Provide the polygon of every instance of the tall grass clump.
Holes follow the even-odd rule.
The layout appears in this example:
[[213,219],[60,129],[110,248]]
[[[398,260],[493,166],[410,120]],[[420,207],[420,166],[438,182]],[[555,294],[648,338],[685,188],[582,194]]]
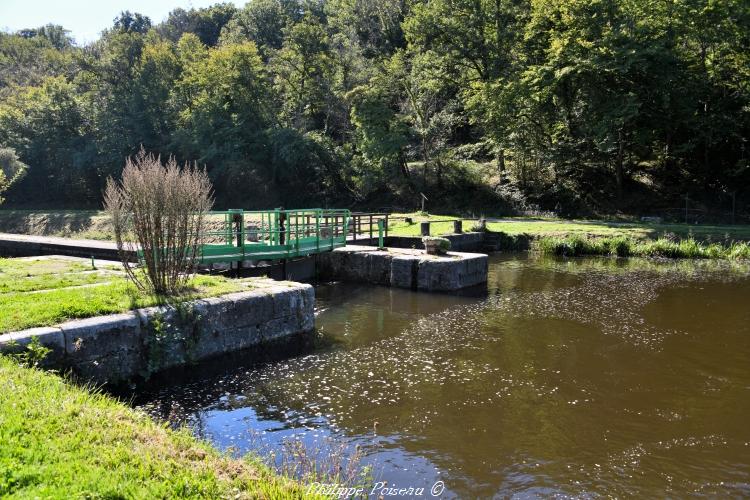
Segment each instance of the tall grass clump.
[[728,258],[737,260],[750,259],[750,243],[743,241],[741,242],[733,242],[727,250]]
[[602,249],[604,254],[614,255],[620,257],[628,257],[633,255],[636,250],[636,244],[634,240],[625,236],[618,236],[610,238],[602,239],[601,240]]
[[600,241],[583,237],[579,235],[573,235],[566,237],[544,237],[537,240],[532,248],[539,253],[549,255],[570,256],[591,255],[601,255],[607,252]]
[[660,238],[653,241],[643,242],[638,245],[638,255],[653,257],[659,257],[676,258],[681,257],[680,250],[680,244],[669,239]]
[[[183,289],[194,270],[206,214],[213,204],[212,187],[205,170],[186,164],[181,169],[173,156],[163,165],[160,157],[147,153],[143,148],[133,157],[127,159],[120,184],[109,178],[105,192],[105,209],[112,221],[115,239],[128,275],[139,289],[159,295],[172,295]],[[139,256],[146,272],[138,272],[125,256],[127,251],[140,250]]]
[[532,246],[532,250],[545,255],[575,256],[586,255],[599,255],[625,257],[633,256],[671,258],[712,259],[726,259],[735,260],[750,259],[750,245],[746,242],[734,242],[724,245],[717,243],[703,243],[692,238],[685,239],[678,241],[666,238],[660,238],[656,240],[644,241],[637,240],[624,236],[597,238],[584,237],[579,235],[573,235],[565,237],[543,237],[536,240]]

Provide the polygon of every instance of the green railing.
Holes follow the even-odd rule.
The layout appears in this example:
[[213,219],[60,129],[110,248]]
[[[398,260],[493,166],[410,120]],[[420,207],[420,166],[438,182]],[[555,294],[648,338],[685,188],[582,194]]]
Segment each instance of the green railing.
[[199,255],[200,262],[204,264],[250,260],[267,260],[288,259],[332,250],[345,245],[351,216],[349,210],[341,209],[322,209],[251,211],[233,210],[210,212],[206,219],[206,228],[201,237],[201,244]]

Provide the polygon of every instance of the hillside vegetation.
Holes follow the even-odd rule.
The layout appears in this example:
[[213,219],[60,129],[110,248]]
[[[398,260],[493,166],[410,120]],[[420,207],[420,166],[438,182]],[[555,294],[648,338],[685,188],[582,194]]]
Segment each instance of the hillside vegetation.
[[429,196],[432,210],[482,210],[489,214],[507,214],[537,207],[564,215],[660,212],[687,204],[695,209],[744,214],[750,201],[747,141],[750,128],[750,2],[738,0],[654,2],[598,0],[254,0],[240,8],[226,2],[202,9],[175,9],[162,21],[125,10],[92,44],[78,46],[61,26],[30,27],[15,33],[0,33],[0,147],[26,173],[5,195],[9,206],[99,208],[104,180],[121,172],[125,158],[141,148],[205,165],[216,189],[218,207],[268,208],[275,206],[416,207],[421,191]]

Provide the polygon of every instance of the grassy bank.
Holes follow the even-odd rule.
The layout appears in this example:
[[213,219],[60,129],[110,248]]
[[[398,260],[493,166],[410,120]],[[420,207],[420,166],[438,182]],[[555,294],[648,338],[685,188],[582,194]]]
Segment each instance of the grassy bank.
[[[58,324],[67,320],[122,312],[136,308],[152,306],[159,302],[159,298],[139,292],[126,278],[121,270],[115,266],[94,269],[83,260],[39,257],[20,259],[0,259],[0,333],[34,327]],[[193,279],[183,299],[213,296],[243,290],[252,285],[252,279],[235,280],[217,276],[198,275]]]
[[[695,225],[637,222],[584,221],[534,218],[507,218],[503,219],[488,219],[487,229],[495,233],[502,250],[521,250],[530,249],[541,254],[574,256],[581,255],[591,255],[717,259],[739,260],[750,259],[750,225]],[[389,227],[389,234],[396,236],[418,236],[420,232],[420,222],[431,221],[431,235],[452,234],[453,222],[457,216],[414,214],[396,214]],[[472,221],[464,220],[464,231],[471,230]],[[406,217],[412,218],[411,224],[404,221]]]
[[21,366],[0,355],[0,493],[0,497],[37,498],[299,498],[305,495],[303,486],[275,475],[258,463],[230,458],[194,438],[186,431],[174,432],[156,424],[145,415],[135,411],[105,395],[68,384],[56,375]]
[[638,240],[626,236],[604,237],[586,237],[578,235],[562,237],[555,237],[545,236],[532,241],[532,250],[542,254],[551,255],[577,256],[584,255],[600,255],[626,257],[635,256],[639,257],[696,258],[726,259],[733,260],[750,259],[750,245],[746,242],[731,242],[727,244],[699,242],[692,238],[677,240],[662,238],[654,240]]
[[[750,225],[697,225],[664,223],[553,219],[545,218],[507,217],[509,218],[488,219],[487,228],[494,232],[502,232],[509,235],[527,235],[531,238],[548,236],[553,237],[565,237],[575,235],[581,235],[601,237],[610,237],[625,236],[636,240],[645,239],[658,239],[666,234],[703,241],[750,240]],[[420,236],[420,221],[431,221],[431,235],[452,234],[455,216],[445,215],[393,214],[394,221],[389,224],[389,234],[396,236]],[[464,230],[468,232],[472,223],[464,220]],[[407,224],[403,217],[412,217],[413,223]]]

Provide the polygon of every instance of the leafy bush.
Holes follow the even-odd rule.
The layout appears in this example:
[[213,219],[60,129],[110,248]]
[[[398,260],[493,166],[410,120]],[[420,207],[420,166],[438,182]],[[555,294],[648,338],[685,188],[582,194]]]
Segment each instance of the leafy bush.
[[5,355],[6,354],[20,364],[27,367],[36,367],[40,365],[51,351],[51,349],[41,344],[38,337],[34,336],[31,340],[25,347],[13,340],[6,345]]
[[[211,184],[205,171],[186,165],[181,169],[173,157],[163,166],[160,158],[141,150],[135,157],[128,159],[119,184],[110,178],[105,193],[105,209],[111,218],[118,248],[123,256],[123,263],[130,278],[140,289],[162,295],[175,294],[181,290],[194,270],[205,216],[213,204]],[[146,273],[137,272],[125,256],[125,250],[138,250]]]

